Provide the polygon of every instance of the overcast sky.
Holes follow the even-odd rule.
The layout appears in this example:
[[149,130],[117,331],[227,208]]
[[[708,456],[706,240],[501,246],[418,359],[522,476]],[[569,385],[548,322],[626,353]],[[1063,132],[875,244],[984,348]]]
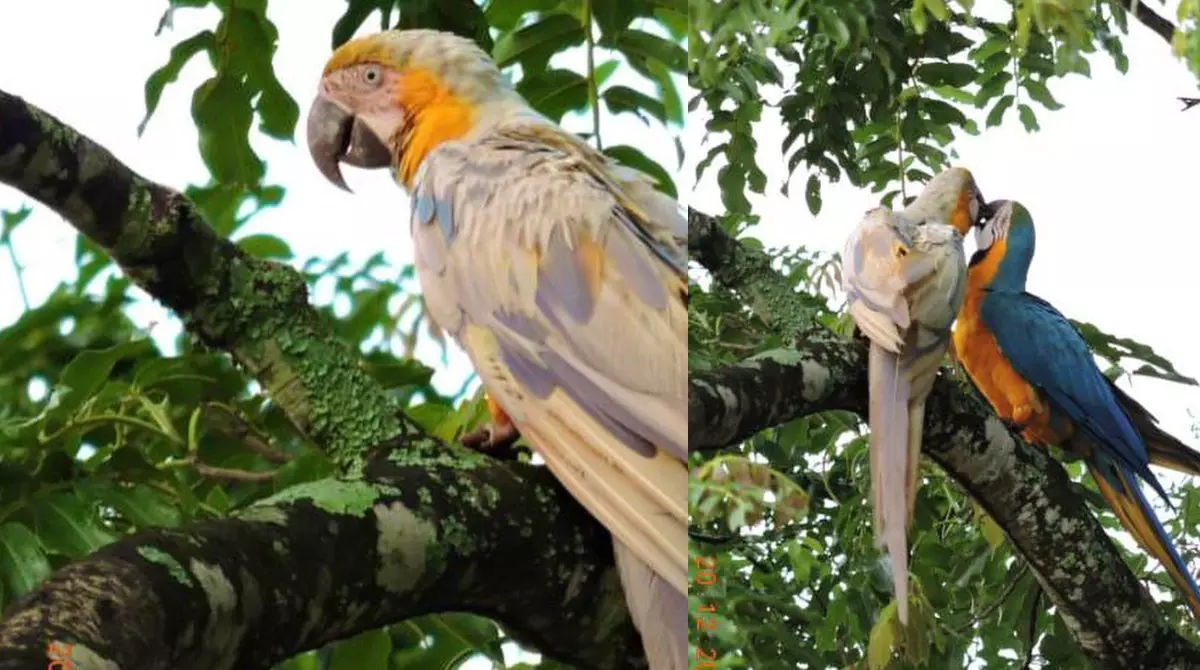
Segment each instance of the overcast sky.
[[[165,93],[142,138],[135,131],[144,114],[144,82],[149,74],[166,62],[172,45],[204,28],[215,28],[219,13],[214,9],[177,11],[173,30],[154,36],[165,3],[62,1],[4,2],[0,27],[0,89],[23,97],[94,139],[146,177],[178,189],[207,182],[208,175],[197,150],[197,132],[189,112],[192,91],[214,72],[204,56],[194,58]],[[254,134],[251,141],[267,164],[266,182],[284,185],[288,191],[280,207],[263,211],[235,235],[270,233],[286,239],[297,257],[291,262],[298,267],[311,256],[327,258],[349,251],[352,269],[380,250],[396,269],[412,260],[407,197],[385,172],[344,171],[354,195],[336,190],[313,167],[303,140],[304,118],[330,50],[330,30],[345,8],[344,2],[304,2],[304,12],[293,11],[300,3],[271,3],[269,14],[281,33],[275,66],[278,77],[302,108],[295,145]],[[14,235],[14,246],[24,269],[24,284],[34,306],[42,302],[60,282],[72,279],[76,232],[57,215],[10,188],[0,185],[0,210],[18,210],[22,204],[34,205],[34,213]],[[652,131],[633,115],[605,115],[600,126],[606,144],[633,144],[663,165],[684,192],[691,182],[682,179],[671,135],[656,125]],[[437,370],[433,382],[441,392],[456,392],[471,371],[464,355],[452,346],[448,363],[442,363],[439,347],[429,342],[418,348],[418,357]],[[142,327],[155,323],[152,336],[168,350],[179,328],[178,322],[160,307],[145,298],[130,311]],[[23,310],[15,276],[6,254],[0,254],[0,329],[14,322]],[[608,80],[654,94],[653,84],[624,68]],[[563,124],[577,133],[590,130],[590,118],[572,114]],[[581,50],[552,60],[582,72]],[[377,13],[367,20],[359,34],[375,33],[379,26]],[[317,290],[314,298],[328,302],[331,290]],[[481,660],[464,666],[465,670],[491,667]]]

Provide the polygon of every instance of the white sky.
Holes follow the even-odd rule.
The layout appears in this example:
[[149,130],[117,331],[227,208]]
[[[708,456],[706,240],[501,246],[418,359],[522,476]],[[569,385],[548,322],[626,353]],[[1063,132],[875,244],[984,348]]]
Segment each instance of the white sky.
[[[0,19],[0,89],[21,96],[96,140],[142,175],[182,191],[189,184],[206,184],[209,177],[197,150],[197,133],[190,114],[191,92],[214,72],[205,56],[194,58],[165,93],[142,138],[135,131],[144,114],[144,81],[167,60],[171,46],[204,28],[215,28],[219,14],[215,9],[177,11],[173,31],[153,36],[166,3],[100,2],[62,0],[31,3],[3,2]],[[265,210],[235,234],[272,233],[286,240],[292,248],[296,268],[311,256],[330,258],[349,251],[352,271],[380,249],[396,270],[411,260],[407,197],[385,172],[344,171],[355,194],[343,193],[325,181],[312,164],[303,140],[304,120],[322,68],[329,55],[330,30],[345,8],[344,2],[305,3],[304,12],[279,10],[285,3],[273,3],[268,14],[280,31],[280,44],[275,59],[276,75],[302,108],[296,143],[288,144],[253,133],[251,142],[267,165],[266,182],[284,185],[288,191],[280,207]],[[60,282],[73,279],[76,232],[56,215],[13,189],[0,185],[0,210],[15,210],[28,203],[35,211],[14,234],[14,246],[24,268],[24,283],[32,305],[40,304]],[[688,182],[681,177],[671,133],[658,126],[649,129],[633,115],[603,116],[600,130],[605,145],[632,144],[657,161],[673,176],[679,189],[685,192]],[[442,393],[455,393],[471,371],[464,355],[452,345],[448,363],[442,363],[440,349],[429,341],[416,352],[423,362],[435,368],[434,384]],[[168,353],[180,326],[165,309],[145,298],[129,311],[141,328],[156,322],[152,335]],[[0,255],[0,329],[12,323],[23,311],[13,268],[4,253]],[[653,94],[653,85],[624,67],[609,80]],[[583,71],[581,50],[553,59],[552,63]],[[569,115],[563,124],[576,133],[591,130],[590,117]],[[379,26],[377,13],[368,19],[358,34],[375,33]],[[315,293],[315,300],[327,303],[333,291],[324,284]],[[488,662],[470,661],[463,670],[490,667]],[[611,57],[598,54],[597,64]]]

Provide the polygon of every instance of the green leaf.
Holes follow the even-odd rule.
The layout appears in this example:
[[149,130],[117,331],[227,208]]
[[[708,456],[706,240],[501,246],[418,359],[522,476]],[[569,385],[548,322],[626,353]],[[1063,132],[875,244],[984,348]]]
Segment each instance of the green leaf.
[[1018,107],[1019,118],[1026,130],[1032,132],[1040,129],[1035,115],[1031,107],[1021,102]]
[[287,242],[276,236],[267,234],[254,234],[242,238],[237,241],[237,245],[249,254],[260,258],[286,260],[293,258],[293,254]]
[[442,30],[472,39],[486,52],[490,52],[493,48],[489,25],[482,8],[473,0],[396,0],[399,16],[394,28],[399,29],[421,28]]
[[806,202],[810,212],[814,216],[818,215],[822,206],[821,193],[821,185],[818,177],[815,173],[808,177],[805,192]]
[[497,42],[493,51],[493,57],[499,67],[505,68],[513,64],[520,64],[526,77],[535,76],[544,71],[551,57],[569,47],[584,43],[584,34],[582,26],[574,15],[565,13],[554,13],[544,16],[541,20],[505,35]]
[[414,359],[398,359],[391,361],[366,364],[366,372],[386,389],[392,389],[409,386],[425,386],[430,383],[434,370]]
[[1014,97],[1012,94],[1004,94],[993,107],[986,119],[986,126],[991,127],[996,126],[1001,124],[1005,113],[1009,107],[1014,103]]
[[139,137],[143,134],[150,119],[157,108],[164,90],[168,84],[176,81],[182,68],[200,51],[208,51],[211,58],[215,44],[215,34],[210,30],[203,30],[175,45],[171,50],[167,63],[154,72],[147,78],[144,91],[146,111],[144,116],[137,126],[137,133]]
[[974,66],[962,63],[946,63],[935,62],[921,64],[916,71],[917,78],[924,83],[933,86],[949,86],[961,88],[974,82],[978,72]]
[[73,558],[82,557],[113,541],[115,537],[98,525],[96,512],[73,492],[61,492],[35,500],[26,508],[33,515],[33,525],[44,549]]
[[95,495],[141,529],[156,527],[164,527],[169,528],[179,526],[182,520],[180,513],[170,497],[166,494],[144,483],[137,483],[130,486],[115,484],[111,486],[98,487],[94,489]]
[[632,65],[636,66],[635,62],[646,63],[650,61],[656,61],[666,66],[669,70],[681,73],[686,71],[687,65],[687,51],[676,42],[643,31],[631,29],[623,32],[609,45],[625,54],[629,58]]
[[667,123],[668,119],[665,107],[662,102],[644,93],[623,85],[615,85],[605,90],[601,96],[612,114],[618,114],[625,112],[631,112],[641,117],[643,112],[649,113],[663,123]]
[[0,211],[0,239],[0,244],[5,244],[9,242],[12,234],[18,226],[26,220],[33,211],[28,205],[23,204],[20,209],[13,211]]
[[526,15],[532,12],[544,13],[554,9],[560,4],[560,0],[491,0],[487,4],[484,14],[488,23],[494,28],[502,32],[512,31]]
[[200,154],[215,180],[236,186],[247,187],[260,181],[265,171],[264,165],[251,148],[248,137],[253,115],[250,103],[250,93],[242,82],[232,76],[218,74],[198,87],[193,95],[192,115],[198,129]]
[[1031,99],[1035,100],[1047,109],[1053,111],[1060,109],[1064,106],[1054,98],[1044,83],[1033,79],[1027,79],[1023,82],[1023,86]]
[[67,416],[73,413],[88,399],[97,393],[109,378],[114,366],[122,359],[138,357],[153,350],[153,344],[147,338],[125,342],[103,349],[85,350],[78,353],[64,368],[45,411],[56,416]]
[[867,655],[868,667],[872,670],[881,670],[889,665],[897,633],[896,628],[895,610],[896,606],[894,599],[883,610],[871,630],[869,635]]
[[220,69],[220,74],[244,77],[243,81],[250,98],[255,99],[254,108],[260,118],[260,130],[265,134],[276,139],[291,140],[299,117],[299,108],[296,102],[278,81],[273,68],[273,57],[278,43],[278,31],[267,17],[264,6],[256,11],[239,7],[228,10],[222,22],[221,48],[228,50]]
[[388,660],[392,650],[392,639],[383,628],[362,633],[354,637],[340,642],[333,646],[329,666],[330,670],[359,670],[388,667]]
[[347,7],[344,13],[334,24],[331,34],[331,49],[335,50],[345,42],[349,40],[371,13],[385,4],[389,6],[394,5],[393,0],[347,0]]
[[676,187],[669,173],[660,165],[637,148],[627,145],[606,146],[603,152],[623,165],[636,169],[656,180],[656,185],[659,190],[673,198],[678,198]]
[[532,76],[523,77],[516,87],[517,91],[537,110],[552,120],[558,122],[568,111],[581,111],[588,107],[587,79],[578,73],[563,69],[551,69]]
[[24,525],[14,522],[9,522],[0,527],[0,578],[7,587],[7,594],[11,597],[19,597],[32,589],[52,572],[51,566],[36,535]]

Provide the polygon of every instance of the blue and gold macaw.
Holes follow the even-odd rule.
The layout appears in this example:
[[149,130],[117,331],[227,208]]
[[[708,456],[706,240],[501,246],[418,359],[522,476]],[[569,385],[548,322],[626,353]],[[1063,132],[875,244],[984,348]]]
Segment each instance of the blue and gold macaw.
[[977,248],[968,265],[966,297],[953,330],[954,352],[970,377],[1001,419],[1017,426],[1028,443],[1043,445],[1060,445],[1083,457],[1105,500],[1139,545],[1162,563],[1196,615],[1200,618],[1200,590],[1139,486],[1139,477],[1167,501],[1166,493],[1148,466],[1151,462],[1194,474],[1200,473],[1200,455],[1160,430],[1151,414],[1102,375],[1081,335],[1055,307],[1024,290],[1035,247],[1035,235],[1031,214],[1016,201],[997,201],[989,206],[994,215],[975,228]]

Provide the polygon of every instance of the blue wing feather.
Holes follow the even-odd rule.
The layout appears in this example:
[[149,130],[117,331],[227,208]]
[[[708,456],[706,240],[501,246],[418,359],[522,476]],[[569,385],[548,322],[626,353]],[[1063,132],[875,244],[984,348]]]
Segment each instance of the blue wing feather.
[[1145,444],[1117,400],[1107,379],[1098,368],[1083,338],[1064,316],[1047,302],[1029,293],[987,292],[981,306],[981,317],[984,324],[993,335],[1000,350],[1018,374],[1039,391],[1052,407],[1066,415],[1078,429],[1084,430],[1115,459],[1145,480],[1170,504],[1160,483],[1149,469],[1149,458]]

